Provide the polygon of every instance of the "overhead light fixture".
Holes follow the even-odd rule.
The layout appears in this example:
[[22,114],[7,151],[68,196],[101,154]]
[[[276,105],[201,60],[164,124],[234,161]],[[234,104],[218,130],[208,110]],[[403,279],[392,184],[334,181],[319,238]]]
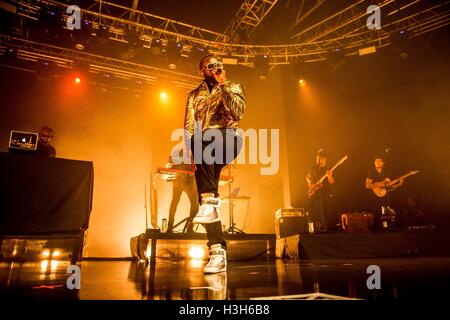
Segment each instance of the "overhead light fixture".
[[345,60],[345,49],[341,47],[335,47],[337,48],[333,48],[328,51],[328,61],[333,69],[335,69],[335,70],[339,68],[344,64]]
[[296,56],[290,63],[292,70],[293,79],[295,79],[300,87],[304,87],[305,86],[307,81],[312,78],[312,72],[309,64],[305,62],[304,58],[301,56]]
[[238,63],[238,59],[234,57],[222,57],[222,62],[223,64],[232,65],[237,65]]
[[48,60],[38,60],[36,64],[36,74],[40,80],[48,80],[52,78],[56,70],[55,70],[53,62]]
[[150,49],[153,55],[160,55],[162,52],[162,44],[160,39],[158,38],[154,38],[151,43]]
[[376,47],[374,46],[369,46],[371,47],[362,48],[358,50],[359,57],[360,56],[371,54],[376,52]]
[[167,49],[167,53],[168,65],[169,69],[173,70],[176,69],[178,64],[179,64],[181,57],[181,53],[183,46],[180,42],[173,41],[169,41],[169,43]]
[[91,24],[87,21],[85,21],[79,30],[75,29],[72,32],[74,43],[74,45],[76,49],[81,51],[86,49],[88,45],[90,38],[92,30],[92,28]]
[[53,43],[59,39],[60,35],[59,31],[62,30],[61,23],[62,25],[62,18],[61,14],[56,11],[56,9],[45,5],[40,8],[39,13],[39,17],[37,31],[40,36],[43,40],[48,41]]
[[395,53],[397,53],[401,58],[405,58],[408,57],[409,45],[409,32],[405,29],[398,29],[400,30],[393,31],[390,35],[390,41],[393,49]]
[[254,68],[257,70],[258,74],[260,80],[266,80],[267,76],[268,73],[270,69],[269,62],[269,57],[266,55],[256,55],[254,61]]
[[96,33],[97,38],[97,42],[101,45],[105,45],[109,40],[110,33],[109,31],[109,27],[105,25],[99,25],[99,28]]

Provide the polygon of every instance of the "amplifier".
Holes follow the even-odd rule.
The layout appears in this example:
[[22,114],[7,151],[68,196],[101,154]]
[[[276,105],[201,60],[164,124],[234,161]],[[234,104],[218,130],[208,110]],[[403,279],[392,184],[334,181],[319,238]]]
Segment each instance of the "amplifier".
[[302,233],[308,233],[308,215],[305,209],[301,208],[285,208],[283,209],[278,209],[275,214],[275,228],[276,236],[278,239]]
[[374,213],[368,213],[365,212],[361,213],[345,213],[341,214],[341,224],[344,231],[350,233],[362,233],[371,231],[373,223],[374,217]]

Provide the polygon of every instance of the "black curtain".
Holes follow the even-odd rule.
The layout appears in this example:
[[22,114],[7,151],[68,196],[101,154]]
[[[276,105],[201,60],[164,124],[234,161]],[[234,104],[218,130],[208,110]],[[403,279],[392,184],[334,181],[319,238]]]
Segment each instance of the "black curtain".
[[59,159],[51,159],[39,158],[33,155],[0,153],[0,235],[20,235],[79,231],[88,229],[89,219],[92,206],[93,182],[93,162]]

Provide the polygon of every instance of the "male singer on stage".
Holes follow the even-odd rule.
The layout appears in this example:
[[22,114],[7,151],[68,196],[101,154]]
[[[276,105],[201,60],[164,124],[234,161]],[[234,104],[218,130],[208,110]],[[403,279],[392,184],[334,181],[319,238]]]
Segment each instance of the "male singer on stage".
[[[186,144],[191,151],[192,159],[195,164],[195,176],[200,206],[197,214],[193,220],[194,223],[203,224],[207,232],[209,250],[209,261],[204,269],[204,273],[216,273],[226,271],[227,266],[226,255],[226,244],[223,237],[221,223],[219,217],[219,211],[221,204],[218,191],[219,180],[221,169],[236,158],[242,146],[242,135],[238,129],[239,121],[243,116],[246,105],[243,87],[237,83],[227,80],[225,71],[222,65],[215,56],[209,55],[201,59],[199,65],[200,73],[204,80],[199,87],[189,93],[186,107],[184,124]],[[211,154],[215,158],[212,163],[203,157],[205,149],[213,142],[203,138],[209,134],[213,135],[214,146],[220,145],[221,154],[220,158],[217,153]]]

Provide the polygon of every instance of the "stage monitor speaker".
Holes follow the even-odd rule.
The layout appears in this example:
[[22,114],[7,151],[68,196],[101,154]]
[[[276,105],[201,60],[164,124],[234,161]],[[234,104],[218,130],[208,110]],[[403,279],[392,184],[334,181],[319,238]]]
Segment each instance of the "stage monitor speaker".
[[294,235],[304,233],[308,233],[308,227],[307,214],[305,209],[299,208],[286,208],[284,209],[278,209],[275,214],[275,230],[277,239],[282,238]]

